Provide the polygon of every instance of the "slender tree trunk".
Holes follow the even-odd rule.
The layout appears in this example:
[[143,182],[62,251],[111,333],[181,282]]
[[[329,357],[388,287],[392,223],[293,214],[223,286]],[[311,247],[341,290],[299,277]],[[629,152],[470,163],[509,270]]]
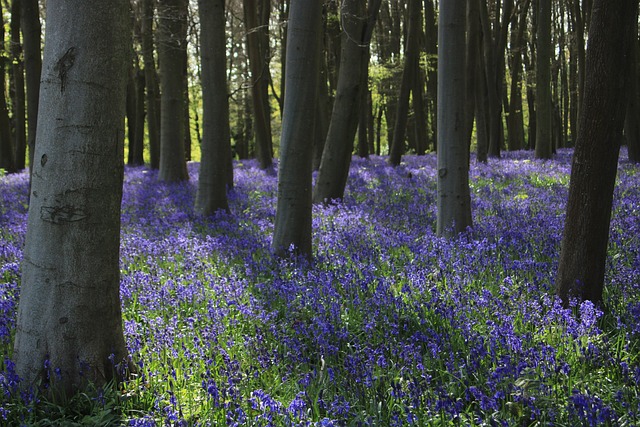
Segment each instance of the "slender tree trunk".
[[51,384],[49,389],[67,397],[91,383],[100,386],[117,377],[115,365],[126,359],[126,348],[123,335],[119,289],[120,208],[122,191],[124,122],[129,38],[129,2],[122,0],[105,0],[88,7],[82,0],[48,0],[45,46],[45,73],[42,83],[40,105],[41,110],[33,172],[14,352],[17,373],[23,379],[25,387]]
[[142,55],[146,87],[147,124],[150,156],[150,167],[153,169],[158,169],[160,165],[160,110],[159,106],[160,94],[155,57],[154,59],[154,47],[153,26],[154,18],[155,0],[143,0],[142,35]]
[[292,246],[297,253],[311,258],[312,248],[312,140],[308,139],[309,131],[313,132],[316,119],[318,81],[319,75],[319,54],[321,35],[321,22],[322,0],[293,0],[291,5],[287,45],[287,74],[285,78],[285,88],[284,111],[278,179],[278,195],[273,245],[273,251],[282,256],[286,255]]
[[33,154],[35,149],[38,115],[38,107],[42,64],[41,49],[41,29],[38,0],[21,0],[21,26],[23,37],[24,64],[26,79],[27,121],[27,144],[29,151],[29,161],[30,171],[33,166]]
[[13,84],[14,88],[13,105],[14,136],[15,146],[16,169],[21,170],[25,168],[26,164],[26,148],[27,144],[26,137],[26,117],[25,110],[26,106],[25,91],[24,66],[22,56],[22,47],[20,35],[21,7],[21,0],[13,0],[11,4],[11,21],[10,25],[11,39],[11,53],[13,72]]
[[439,59],[438,64],[438,151],[437,226],[436,231],[439,236],[451,236],[463,231],[472,225],[468,176],[469,170],[469,145],[465,138],[465,48],[465,0],[451,0],[441,3],[439,17],[438,54]]
[[272,165],[272,142],[270,112],[268,97],[269,78],[268,49],[268,12],[270,5],[270,0],[243,0],[246,30],[247,30],[247,46],[249,57],[249,63],[251,71],[251,88],[256,138],[256,152],[261,169],[269,169]]
[[[527,24],[527,14],[531,0],[524,0],[521,4],[521,8],[518,14],[514,16],[512,28],[511,55],[511,82],[509,112],[507,124],[508,128],[508,148],[510,151],[523,149],[525,142],[522,97],[522,81],[521,77],[522,65],[522,51],[526,48],[524,39],[524,35]],[[518,16],[517,20],[515,16]]]
[[[4,22],[4,13],[0,18],[0,40],[3,42],[0,45],[0,86],[3,90],[0,93],[0,169],[4,169],[7,173],[13,173],[17,171],[15,157],[15,152],[14,141],[11,132],[11,126],[4,88],[6,87],[5,77],[6,59],[7,55],[4,48],[5,29]],[[1,6],[0,12],[3,12]]]
[[466,54],[465,62],[466,66],[466,83],[465,106],[465,139],[471,145],[474,123],[474,118],[476,118],[476,96],[478,89],[478,80],[479,76],[477,68],[479,66],[480,40],[481,35],[479,9],[477,0],[468,0],[466,6],[466,23],[467,27]]
[[553,112],[551,96],[551,77],[550,73],[551,51],[551,0],[539,0],[537,36],[536,90],[537,132],[536,136],[535,155],[537,159],[548,159],[552,157],[552,122]]
[[184,142],[184,135],[186,131],[186,124],[184,118],[185,92],[184,91],[186,75],[185,67],[187,19],[187,0],[158,0],[158,18],[160,78],[161,94],[161,150],[159,174],[159,180],[171,182],[189,180],[186,164]]
[[313,198],[314,203],[322,203],[343,197],[350,165],[355,135],[357,129],[360,94],[362,81],[361,77],[363,62],[366,58],[367,47],[370,42],[381,0],[372,0],[367,11],[362,0],[345,0],[342,7],[343,34],[341,60],[337,91],[326,141]]
[[573,158],[566,218],[556,282],[558,295],[567,306],[572,298],[600,303],[602,299],[609,230],[619,151],[626,106],[625,97],[627,73],[620,73],[627,65],[627,58],[638,35],[634,32],[638,3],[634,0],[619,0],[615,2],[604,0],[594,0],[585,71],[585,89],[580,117],[579,133]]
[[[389,163],[394,166],[398,166],[405,151],[405,141],[409,111],[409,102],[413,84],[417,77],[419,66],[419,38],[422,25],[421,6],[421,0],[409,0],[409,19],[407,41],[404,65],[397,106],[396,121],[394,127],[393,139],[390,148]],[[420,92],[418,96],[423,96]]]
[[437,146],[437,110],[438,76],[437,70],[438,66],[437,62],[438,60],[437,49],[438,29],[435,5],[433,0],[425,0],[425,32],[427,65],[427,94],[426,98],[428,111],[431,113],[429,119],[430,126],[429,133],[429,144],[435,150]]
[[198,189],[196,200],[196,209],[204,215],[210,215],[219,210],[229,211],[227,196],[227,182],[229,162],[231,155],[228,94],[226,69],[225,0],[199,0],[202,83],[203,111],[203,141],[201,147],[201,160]]

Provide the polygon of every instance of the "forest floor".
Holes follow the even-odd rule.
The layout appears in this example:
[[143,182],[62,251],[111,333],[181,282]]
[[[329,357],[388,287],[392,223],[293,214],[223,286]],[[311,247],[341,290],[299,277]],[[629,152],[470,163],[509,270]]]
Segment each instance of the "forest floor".
[[122,209],[121,292],[126,341],[132,361],[139,367],[138,374],[120,386],[100,391],[96,397],[80,396],[60,407],[17,391],[10,356],[19,288],[21,252],[26,225],[27,174],[0,177],[0,351],[6,357],[0,363],[0,422],[8,425],[251,426],[415,426],[640,425],[640,168],[629,163],[623,150],[615,193],[605,290],[606,312],[588,302],[563,309],[553,292],[568,189],[571,151],[561,150],[552,161],[535,161],[531,152],[508,153],[483,165],[472,162],[470,179],[474,228],[455,239],[436,238],[436,156],[406,156],[400,167],[391,168],[384,157],[354,158],[343,202],[314,208],[314,262],[275,259],[270,250],[276,202],[277,179],[260,171],[254,161],[235,162],[235,188],[230,195],[231,213],[202,219],[193,210],[199,164],[190,164],[191,182],[176,184],[158,183],[156,173],[146,168],[127,168]]

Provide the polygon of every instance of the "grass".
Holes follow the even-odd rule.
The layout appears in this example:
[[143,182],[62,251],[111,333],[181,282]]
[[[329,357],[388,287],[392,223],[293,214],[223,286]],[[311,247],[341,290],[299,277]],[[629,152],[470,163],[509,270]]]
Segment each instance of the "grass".
[[155,171],[131,167],[126,172],[122,222],[121,289],[126,341],[138,374],[124,383],[80,395],[62,405],[49,402],[40,394],[19,394],[11,368],[11,345],[19,287],[21,248],[24,239],[26,176],[7,176],[0,180],[1,268],[0,275],[0,346],[7,357],[0,364],[0,421],[10,425],[114,425],[147,426],[176,425],[318,426],[403,425],[436,426],[637,425],[640,421],[639,380],[640,293],[639,208],[640,177],[635,166],[621,161],[612,225],[607,274],[606,315],[588,302],[564,310],[552,293],[567,194],[570,151],[561,151],[554,161],[536,162],[528,152],[511,153],[486,165],[471,165],[471,181],[474,228],[451,242],[435,236],[435,156],[407,157],[399,168],[390,168],[384,158],[354,159],[345,200],[340,205],[314,207],[314,262],[275,259],[269,249],[275,212],[276,180],[260,172],[252,160],[236,166],[236,189],[230,194],[232,214],[200,219],[193,210],[198,164],[190,164],[191,183],[167,185],[157,182]]

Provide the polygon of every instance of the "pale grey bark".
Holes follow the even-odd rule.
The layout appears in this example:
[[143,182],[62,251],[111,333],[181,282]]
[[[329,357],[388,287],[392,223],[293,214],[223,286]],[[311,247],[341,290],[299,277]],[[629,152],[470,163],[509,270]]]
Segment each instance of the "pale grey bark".
[[[85,386],[87,381],[102,384],[114,377],[112,360],[118,362],[124,359],[126,351],[123,335],[119,291],[119,240],[123,166],[124,121],[129,37],[128,1],[124,0],[103,0],[87,8],[84,0],[48,0],[47,27],[36,152],[32,175],[32,182],[14,352],[17,372],[26,386],[53,381],[52,388],[67,394]],[[49,360],[50,372],[44,372],[45,360]]]
[[163,181],[172,182],[188,180],[185,152],[185,133],[187,129],[184,112],[185,99],[186,59],[186,44],[188,4],[187,0],[158,0],[158,26],[161,102],[161,115],[160,156],[159,179]]
[[286,255],[291,245],[297,253],[310,257],[312,250],[312,158],[313,140],[308,136],[314,134],[316,117],[319,70],[319,54],[321,35],[322,0],[293,0],[290,5],[288,31],[284,106],[278,179],[278,196],[273,245],[274,251],[280,255]]
[[438,147],[437,151],[438,171],[437,196],[437,227],[436,231],[439,236],[450,236],[463,231],[472,224],[471,217],[469,185],[468,181],[469,167],[469,146],[465,136],[465,74],[465,0],[451,0],[441,3],[439,14],[438,49]]
[[198,189],[196,200],[196,209],[204,215],[210,215],[219,210],[229,211],[227,196],[227,167],[231,156],[228,95],[226,69],[225,0],[199,0],[200,29],[203,111],[203,138],[201,146],[201,159]]

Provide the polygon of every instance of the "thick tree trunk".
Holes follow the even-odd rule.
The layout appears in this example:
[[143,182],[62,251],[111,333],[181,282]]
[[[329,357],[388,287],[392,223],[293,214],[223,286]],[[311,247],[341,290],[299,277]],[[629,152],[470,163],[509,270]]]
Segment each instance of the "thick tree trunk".
[[268,97],[269,80],[268,47],[268,13],[270,6],[270,0],[243,0],[243,5],[247,35],[247,45],[251,75],[251,88],[256,139],[256,153],[261,169],[269,169],[272,165],[272,144],[270,109]]
[[286,256],[291,247],[300,255],[311,257],[312,251],[312,141],[308,137],[309,133],[313,133],[316,117],[319,70],[319,59],[318,50],[320,49],[322,0],[294,0],[291,5],[287,45],[287,74],[285,78],[285,88],[284,111],[280,152],[277,207],[272,249],[281,256]]
[[158,169],[160,165],[160,93],[155,59],[154,56],[154,47],[153,26],[154,18],[155,0],[143,0],[142,35],[142,55],[146,87],[147,124],[150,156],[150,167],[153,169]]
[[219,210],[229,211],[227,196],[227,182],[229,162],[231,155],[229,117],[229,108],[226,67],[225,0],[199,0],[200,31],[202,80],[203,114],[203,139],[201,147],[201,159],[198,189],[196,200],[196,209],[204,215],[210,215]]
[[122,191],[125,94],[130,30],[128,1],[106,0],[87,6],[83,0],[48,0],[44,61],[46,73],[43,78],[40,102],[41,111],[33,173],[14,352],[17,373],[24,381],[24,387],[50,384],[56,396],[67,395],[82,389],[90,382],[99,386],[116,377],[115,366],[126,358],[126,349],[123,334],[119,293],[119,255],[120,209]]
[[13,72],[13,114],[16,168],[18,170],[24,169],[26,165],[26,149],[27,145],[26,134],[26,117],[25,110],[26,106],[25,91],[24,66],[22,56],[22,47],[20,35],[21,5],[21,0],[13,0],[11,4],[11,21],[10,25],[11,37],[11,53]]
[[370,3],[367,11],[362,0],[345,0],[342,6],[342,11],[341,15],[343,28],[341,59],[337,90],[329,127],[313,198],[314,203],[321,203],[335,199],[342,199],[345,188],[352,155],[355,133],[357,129],[360,94],[362,82],[361,74],[368,47],[380,4],[380,0],[374,0]]
[[21,0],[21,26],[23,39],[24,64],[26,79],[27,121],[27,143],[29,151],[29,162],[30,170],[33,166],[33,154],[35,149],[38,115],[38,107],[40,87],[40,82],[42,66],[41,47],[41,29],[38,0]]
[[538,16],[537,39],[536,87],[536,103],[537,119],[535,157],[539,159],[548,159],[552,157],[553,142],[552,140],[553,110],[551,96],[551,73],[550,73],[552,49],[551,42],[551,0],[539,0]]
[[451,0],[441,3],[439,17],[438,56],[438,141],[437,226],[436,231],[439,236],[451,236],[463,231],[472,224],[471,218],[470,197],[468,178],[469,168],[469,145],[465,138],[465,50],[465,0]]
[[160,180],[170,182],[189,180],[186,164],[184,142],[186,127],[184,118],[186,66],[186,41],[188,4],[187,0],[159,0],[158,4],[160,81],[161,93],[161,149],[159,175]]
[[602,299],[609,230],[616,173],[626,105],[622,100],[626,100],[627,73],[619,73],[627,67],[627,58],[637,36],[634,32],[638,2],[634,0],[619,0],[615,2],[604,0],[594,0],[588,47],[586,58],[585,89],[580,117],[579,132],[572,164],[566,219],[556,283],[558,295],[566,305],[573,298],[600,303]]

